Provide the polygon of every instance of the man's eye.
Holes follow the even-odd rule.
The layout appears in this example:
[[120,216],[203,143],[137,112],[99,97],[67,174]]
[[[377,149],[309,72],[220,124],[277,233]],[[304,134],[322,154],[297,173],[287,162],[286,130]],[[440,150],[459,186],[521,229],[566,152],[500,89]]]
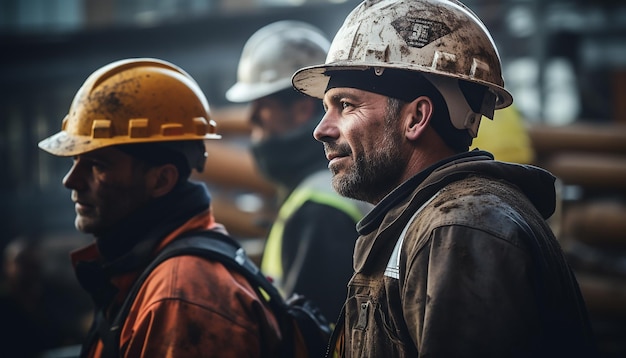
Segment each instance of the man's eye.
[[352,107],[352,104],[344,101],[342,101],[341,104],[342,109],[346,109],[347,108]]
[[98,161],[94,161],[92,160],[85,163],[85,164],[94,169],[100,171],[102,171],[106,169],[106,167],[105,163]]

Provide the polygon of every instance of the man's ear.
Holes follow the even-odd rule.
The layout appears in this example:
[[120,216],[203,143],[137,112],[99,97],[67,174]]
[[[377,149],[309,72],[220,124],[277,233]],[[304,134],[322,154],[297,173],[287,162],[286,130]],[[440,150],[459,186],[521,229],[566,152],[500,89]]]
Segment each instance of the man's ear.
[[432,100],[428,97],[424,96],[420,96],[411,102],[405,107],[404,116],[406,123],[406,130],[405,134],[408,140],[416,140],[426,131],[432,118],[433,108]]
[[179,176],[178,170],[174,164],[167,164],[150,168],[147,174],[147,185],[152,197],[157,198],[167,194],[176,186]]

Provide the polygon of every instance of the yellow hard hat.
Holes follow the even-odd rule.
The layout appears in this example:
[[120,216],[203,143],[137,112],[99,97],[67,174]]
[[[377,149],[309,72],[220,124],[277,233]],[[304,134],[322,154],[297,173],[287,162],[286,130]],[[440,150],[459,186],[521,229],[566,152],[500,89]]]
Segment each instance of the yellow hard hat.
[[39,142],[40,148],[54,155],[61,156],[74,156],[104,147],[123,144],[144,143],[213,139],[222,138],[216,133],[216,123],[210,119],[208,102],[196,81],[182,69],[166,61],[150,58],[137,58],[120,60],[101,67],[88,77],[76,94],[70,107],[69,112],[63,120],[61,131]]

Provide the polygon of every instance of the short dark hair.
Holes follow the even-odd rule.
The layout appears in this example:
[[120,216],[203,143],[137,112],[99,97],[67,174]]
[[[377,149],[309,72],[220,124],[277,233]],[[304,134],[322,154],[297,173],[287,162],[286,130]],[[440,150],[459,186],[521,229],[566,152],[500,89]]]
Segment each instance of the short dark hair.
[[198,170],[199,163],[205,156],[205,150],[203,141],[199,140],[191,140],[187,141],[176,141],[160,142],[138,143],[119,145],[116,147],[129,155],[146,163],[149,167],[153,167],[168,164],[173,164],[177,168],[179,175],[179,183],[187,181],[191,175],[192,165]]

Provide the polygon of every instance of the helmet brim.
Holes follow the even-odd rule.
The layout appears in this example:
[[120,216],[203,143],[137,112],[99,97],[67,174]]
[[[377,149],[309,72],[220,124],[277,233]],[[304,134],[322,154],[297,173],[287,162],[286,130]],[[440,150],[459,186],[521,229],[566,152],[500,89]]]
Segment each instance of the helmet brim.
[[292,78],[292,85],[298,91],[312,97],[323,99],[330,78],[330,74],[335,71],[351,71],[366,70],[374,67],[385,68],[390,68],[427,73],[465,80],[486,86],[496,95],[496,102],[495,109],[501,109],[507,107],[512,104],[513,100],[512,95],[507,90],[500,86],[484,81],[462,76],[452,74],[418,66],[412,67],[405,64],[397,64],[389,63],[382,66],[379,64],[374,65],[365,63],[343,62],[311,66],[302,68],[295,72]]
[[256,100],[258,99],[278,92],[291,87],[291,78],[286,78],[273,82],[252,84],[250,83],[238,82],[227,91],[225,95],[228,100],[235,103],[244,103]]
[[53,155],[63,157],[69,157],[86,153],[94,150],[121,144],[146,143],[170,141],[192,140],[221,139],[221,135],[215,134],[207,134],[203,136],[187,135],[162,137],[159,141],[155,141],[155,137],[143,138],[134,138],[130,140],[121,141],[117,138],[109,138],[95,139],[89,136],[82,136],[72,135],[65,131],[61,131],[43,140],[38,143],[39,148]]

